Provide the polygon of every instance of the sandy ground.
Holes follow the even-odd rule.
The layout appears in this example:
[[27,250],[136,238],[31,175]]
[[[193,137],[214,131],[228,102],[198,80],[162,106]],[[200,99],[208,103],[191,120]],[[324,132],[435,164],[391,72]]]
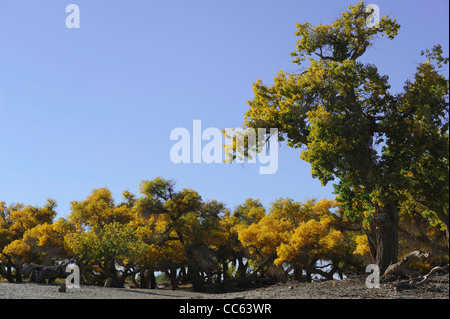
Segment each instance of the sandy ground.
[[0,282],[0,299],[449,299],[449,274],[436,276],[421,288],[413,288],[408,285],[408,281],[397,281],[389,283],[382,283],[380,288],[368,289],[365,284],[365,277],[355,277],[340,281],[332,281],[305,283],[295,282],[289,282],[285,284],[278,284],[268,287],[222,294],[206,293],[195,293],[188,286],[178,290],[162,289],[151,290],[147,289],[123,288],[106,288],[94,286],[82,286],[78,289],[71,289],[64,293],[58,292],[59,285],[52,284],[48,285],[29,283],[15,284]]

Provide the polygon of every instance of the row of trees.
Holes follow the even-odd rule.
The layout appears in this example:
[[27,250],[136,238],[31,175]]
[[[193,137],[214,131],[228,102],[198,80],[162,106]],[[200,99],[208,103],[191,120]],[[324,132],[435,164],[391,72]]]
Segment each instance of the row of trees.
[[[218,283],[237,281],[241,283],[262,280],[272,283],[291,278],[297,280],[310,280],[312,275],[319,275],[327,279],[350,272],[364,272],[365,265],[371,262],[368,243],[363,223],[345,218],[344,211],[332,200],[308,200],[302,203],[288,198],[275,200],[267,212],[259,200],[249,199],[231,211],[223,204],[214,200],[204,201],[198,193],[191,189],[176,190],[174,181],[159,177],[151,181],[144,181],[140,186],[140,198],[125,190],[122,202],[116,204],[110,191],[106,188],[95,189],[85,200],[71,202],[71,213],[65,218],[54,220],[57,215],[55,202],[51,199],[41,208],[19,204],[7,206],[0,201],[0,275],[11,282],[21,282],[24,264],[59,265],[71,259],[81,268],[83,282],[102,284],[108,279],[113,287],[122,287],[127,278],[143,289],[155,287],[155,271],[165,272],[174,289],[181,282],[190,282],[196,291],[204,291],[206,287],[217,287]],[[407,250],[419,248],[434,252],[434,262],[441,263],[448,260],[444,235],[438,225],[430,225],[422,216],[418,221],[414,207],[404,207],[402,230],[408,237],[403,248]]]
[[[336,201],[321,200],[299,203],[289,199],[276,200],[267,211],[257,200],[249,200],[232,211],[217,201],[203,201],[198,193],[191,189],[175,190],[173,181],[160,178],[142,183],[139,197],[124,191],[124,201],[116,205],[108,189],[97,189],[84,201],[72,203],[72,213],[65,219],[53,220],[56,215],[54,201],[49,201],[44,208],[16,205],[0,207],[0,274],[9,280],[21,281],[20,271],[25,262],[57,262],[74,257],[82,268],[84,280],[101,282],[108,278],[117,286],[121,286],[126,277],[139,278],[141,286],[148,286],[156,270],[165,272],[176,287],[178,280],[189,280],[197,291],[203,290],[206,282],[263,277],[275,281],[292,276],[297,279],[317,273],[328,279],[335,274],[362,270],[367,263],[377,263],[382,273],[408,250],[422,249],[432,253],[431,263],[448,262],[449,220],[449,81],[443,71],[449,61],[439,44],[421,53],[425,60],[418,64],[414,78],[406,81],[402,93],[390,93],[389,76],[380,74],[376,65],[360,61],[379,35],[393,40],[401,29],[396,20],[384,15],[375,26],[366,24],[369,14],[363,1],[352,6],[331,24],[314,26],[307,22],[298,25],[296,50],[291,54],[301,70],[293,73],[280,71],[269,86],[259,80],[253,85],[254,96],[245,115],[243,128],[265,128],[268,135],[272,128],[278,128],[279,140],[301,150],[301,158],[311,164],[312,174],[324,184],[334,182]],[[245,145],[233,149],[233,156],[248,156],[255,147],[247,136]],[[371,260],[362,260],[361,255],[370,256]]]

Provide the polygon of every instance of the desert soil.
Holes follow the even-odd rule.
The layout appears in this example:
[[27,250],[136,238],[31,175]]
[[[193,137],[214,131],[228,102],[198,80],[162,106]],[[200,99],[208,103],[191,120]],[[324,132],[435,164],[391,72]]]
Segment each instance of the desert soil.
[[268,287],[253,289],[237,292],[221,293],[195,293],[188,286],[177,290],[162,289],[110,288],[106,288],[94,286],[82,286],[78,289],[71,289],[64,293],[58,292],[59,285],[53,284],[44,285],[31,283],[13,284],[4,282],[0,283],[0,299],[449,299],[449,274],[436,276],[426,284],[419,288],[410,286],[407,280],[382,283],[380,288],[368,289],[365,284],[365,277],[355,277],[340,281],[332,281],[305,283],[297,282],[290,282],[283,284],[278,284]]

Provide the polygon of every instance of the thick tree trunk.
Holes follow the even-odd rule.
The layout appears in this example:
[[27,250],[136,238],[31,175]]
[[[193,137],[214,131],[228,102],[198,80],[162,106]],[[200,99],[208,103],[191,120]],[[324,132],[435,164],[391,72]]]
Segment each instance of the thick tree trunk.
[[149,288],[148,278],[146,274],[146,270],[145,268],[141,268],[140,270],[139,279],[139,285],[138,287],[136,283],[135,286],[140,288],[147,289]]
[[198,266],[196,261],[192,258],[189,258],[189,254],[188,257],[188,274],[192,284],[195,292],[203,292],[205,291],[204,280],[203,276],[201,275],[200,270]]
[[371,233],[369,238],[373,260],[380,268],[381,275],[390,265],[396,263],[398,259],[398,213],[396,205],[392,203],[389,203],[382,207],[377,207],[376,212],[371,224]]
[[5,254],[3,254],[6,259],[7,259],[6,268],[6,272],[4,272],[0,270],[0,274],[6,278],[10,283],[14,283],[14,276],[12,273],[12,266],[13,264],[11,258]]
[[156,289],[156,279],[154,274],[154,270],[152,269],[141,268],[140,271],[139,277],[140,281],[138,286],[137,284],[136,287],[138,287],[146,289]]
[[16,266],[15,282],[17,283],[21,283],[23,282],[22,277],[22,268],[18,266]]
[[7,279],[9,283],[14,283],[14,276],[12,274],[11,267],[10,265],[6,265],[6,270],[5,272],[0,269],[0,275]]
[[190,278],[195,292],[203,292],[205,291],[204,280],[196,266],[192,267],[192,265],[188,267],[189,275]]
[[157,284],[156,283],[156,279],[155,274],[153,269],[149,270],[149,278],[150,284],[149,288],[152,289],[156,289]]
[[306,282],[311,282],[312,280],[312,275],[310,271],[308,270],[306,270]]
[[164,270],[167,276],[170,280],[171,284],[171,288],[172,290],[176,290],[177,288],[178,282],[176,274],[176,269],[177,268],[173,267],[169,269]]
[[296,265],[294,268],[294,280],[298,281],[299,282],[303,282],[303,269],[302,265]]
[[105,261],[103,265],[99,264],[100,268],[104,271],[107,277],[104,287],[123,288],[124,286],[125,280],[127,275],[126,274],[126,270],[123,275],[119,277],[117,269],[115,267],[114,261]]
[[108,276],[108,278],[105,283],[104,287],[120,288],[124,288],[124,287],[126,276],[120,276],[120,277],[116,275],[110,275],[112,276]]
[[237,276],[238,274],[239,278],[245,278],[247,276],[248,260],[246,264],[243,260],[244,259],[243,257],[239,257],[238,259],[239,263],[237,271]]

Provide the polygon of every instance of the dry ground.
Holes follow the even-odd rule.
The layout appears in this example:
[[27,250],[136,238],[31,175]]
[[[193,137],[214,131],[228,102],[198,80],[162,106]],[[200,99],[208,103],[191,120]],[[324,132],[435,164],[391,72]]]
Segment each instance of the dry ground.
[[152,290],[144,289],[126,288],[122,289],[91,286],[83,286],[79,289],[72,289],[65,293],[58,292],[59,285],[43,285],[31,283],[14,284],[8,283],[0,283],[0,299],[206,299],[338,299],[449,299],[449,274],[434,277],[426,284],[419,288],[410,287],[407,280],[386,283],[382,283],[380,288],[368,289],[365,284],[365,277],[355,277],[340,281],[332,281],[305,283],[297,282],[289,282],[285,284],[278,284],[268,287],[222,294],[196,293],[189,287],[183,287],[179,290],[161,289]]

